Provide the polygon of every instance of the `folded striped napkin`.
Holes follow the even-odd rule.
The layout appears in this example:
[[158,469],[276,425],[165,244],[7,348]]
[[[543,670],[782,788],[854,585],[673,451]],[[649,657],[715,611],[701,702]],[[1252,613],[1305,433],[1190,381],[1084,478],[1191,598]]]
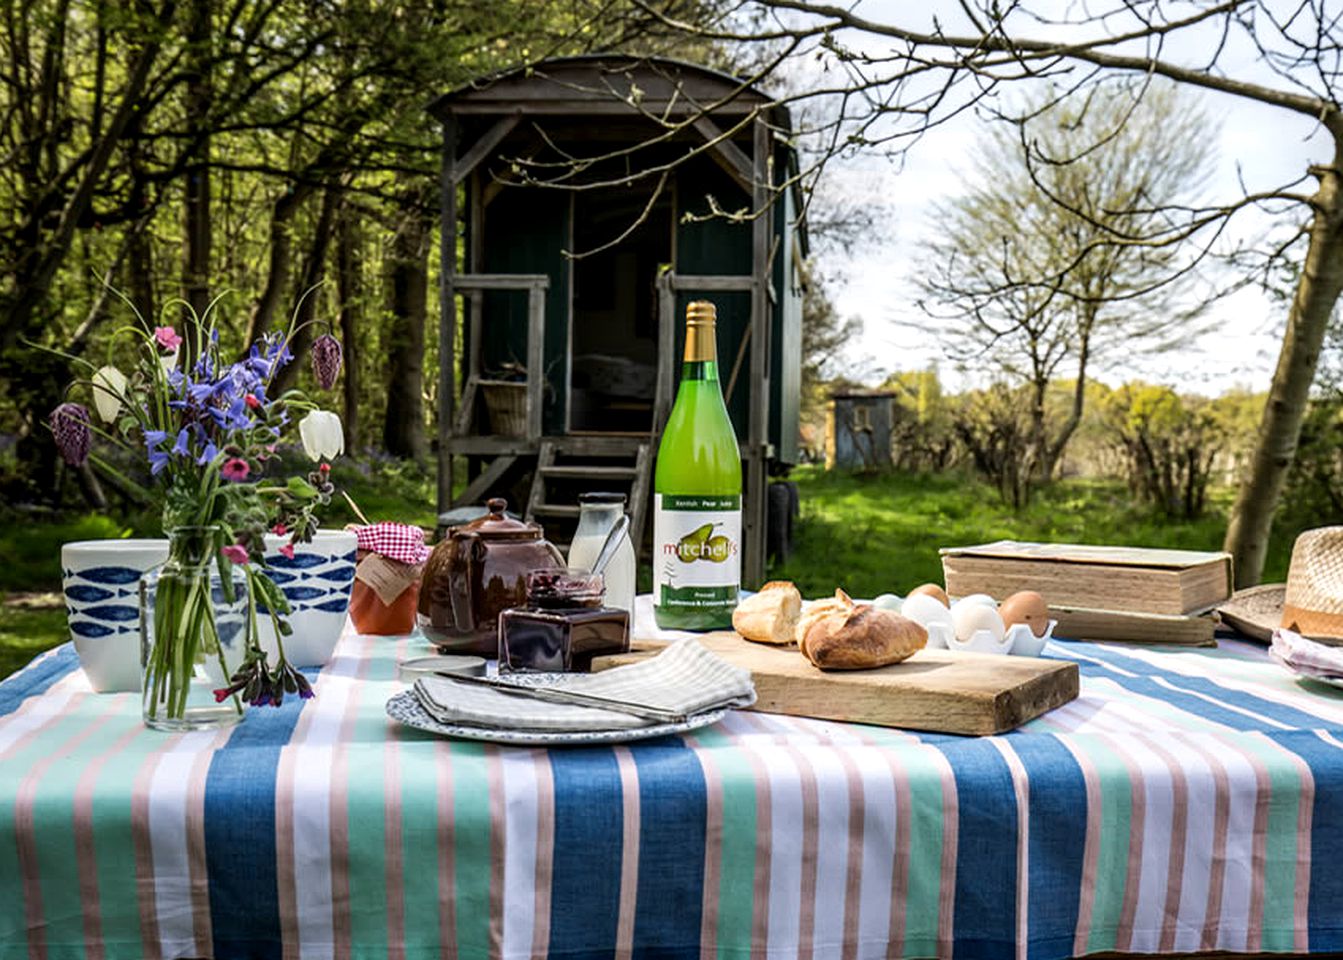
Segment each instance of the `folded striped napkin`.
[[[673,644],[653,658],[599,673],[569,675],[562,689],[692,716],[721,707],[748,705],[755,698],[750,672],[730,664],[705,649],[698,641],[688,639]],[[426,711],[439,722],[502,729],[575,732],[632,729],[660,722],[608,709],[535,700],[488,687],[461,684],[444,677],[423,677],[416,681],[413,692]]]
[[1273,632],[1270,656],[1291,671],[1305,677],[1334,679],[1343,678],[1343,648],[1329,646],[1306,638],[1290,630],[1279,628]]

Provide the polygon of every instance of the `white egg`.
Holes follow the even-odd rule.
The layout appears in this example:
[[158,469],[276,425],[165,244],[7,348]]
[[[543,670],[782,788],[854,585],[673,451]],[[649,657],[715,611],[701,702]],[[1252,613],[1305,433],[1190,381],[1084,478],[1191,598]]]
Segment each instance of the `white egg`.
[[954,610],[959,606],[970,606],[977,605],[987,607],[996,610],[998,607],[998,603],[990,595],[980,593],[968,595],[953,602],[951,609]]
[[988,630],[993,636],[995,643],[1001,643],[1005,634],[1004,622],[996,609],[977,603],[968,604],[961,602],[950,611],[953,621],[956,638],[961,641],[968,641],[978,630]]
[[883,609],[898,613],[902,605],[902,601],[900,597],[894,594],[885,593],[878,596],[872,601],[872,605],[877,609]]
[[932,624],[944,624],[949,631],[955,630],[951,612],[934,597],[926,594],[915,594],[906,598],[900,609],[900,614],[926,628]]

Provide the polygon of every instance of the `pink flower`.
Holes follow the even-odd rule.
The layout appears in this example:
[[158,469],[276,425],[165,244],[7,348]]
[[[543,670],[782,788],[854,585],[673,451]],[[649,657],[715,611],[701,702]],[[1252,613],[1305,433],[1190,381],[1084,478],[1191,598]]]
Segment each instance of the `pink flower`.
[[272,533],[278,536],[283,536],[288,533],[288,529],[284,523],[276,523],[271,529]]
[[240,544],[237,543],[221,548],[221,553],[225,558],[236,564],[246,564],[249,558],[246,548]]
[[182,338],[171,325],[164,327],[156,327],[154,331],[154,338],[161,349],[168,353],[176,352],[182,343]]
[[250,472],[250,466],[246,460],[236,457],[226,460],[220,468],[221,475],[226,481],[239,482],[246,480]]
[[296,549],[292,543],[287,543],[279,548],[280,554],[287,558],[292,560]]
[[255,410],[260,409],[262,405],[259,399],[253,394],[248,393],[244,398],[246,406],[250,409]]

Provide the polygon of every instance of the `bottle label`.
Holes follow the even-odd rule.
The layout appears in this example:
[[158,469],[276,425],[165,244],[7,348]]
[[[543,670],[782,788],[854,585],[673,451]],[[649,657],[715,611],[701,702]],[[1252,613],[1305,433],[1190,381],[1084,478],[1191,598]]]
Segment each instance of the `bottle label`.
[[730,612],[737,605],[740,583],[741,495],[657,495],[655,499],[654,530],[654,604],[671,609]]

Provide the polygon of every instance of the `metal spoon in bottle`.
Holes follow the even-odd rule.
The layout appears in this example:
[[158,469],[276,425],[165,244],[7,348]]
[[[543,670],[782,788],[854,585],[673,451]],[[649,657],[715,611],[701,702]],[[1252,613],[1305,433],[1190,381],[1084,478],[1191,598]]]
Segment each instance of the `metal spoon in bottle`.
[[629,520],[628,515],[622,514],[612,527],[603,545],[594,561],[590,573],[601,574],[616,554],[621,540],[629,526]]

